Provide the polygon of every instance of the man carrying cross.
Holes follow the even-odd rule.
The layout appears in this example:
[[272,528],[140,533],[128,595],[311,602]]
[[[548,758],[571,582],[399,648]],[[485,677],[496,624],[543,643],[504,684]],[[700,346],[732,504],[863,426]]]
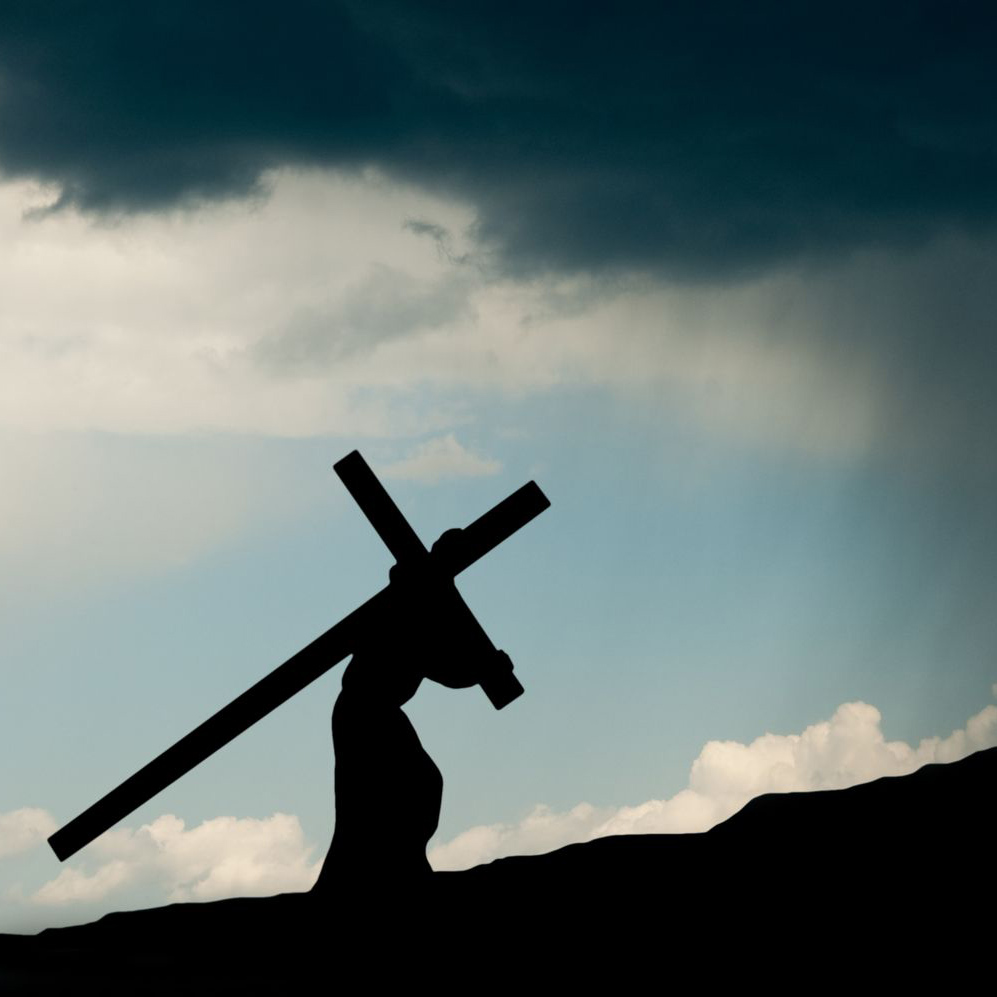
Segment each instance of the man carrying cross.
[[[343,677],[342,690],[334,707],[332,724],[335,760],[336,825],[333,840],[313,894],[342,896],[343,891],[381,886],[409,888],[424,881],[431,872],[425,848],[438,826],[442,798],[443,776],[422,745],[402,706],[413,697],[424,678],[457,690],[480,683],[492,654],[504,655],[477,642],[473,630],[446,616],[446,607],[457,594],[452,582],[440,577],[427,586],[425,575],[395,564],[389,575],[397,600],[390,627],[375,628],[358,648]],[[445,533],[432,548],[437,556],[446,545],[459,546],[459,530]]]
[[[453,578],[549,506],[548,500],[532,481],[462,530],[449,531],[428,551],[357,451],[335,464],[335,470],[396,560],[389,585],[48,838],[51,847],[63,861],[349,655],[353,655],[334,712],[333,727],[336,756],[337,828],[315,892],[319,897],[329,889],[362,885],[366,879],[412,881],[430,873],[424,849],[438,822],[443,780],[401,708],[413,695],[424,677],[456,689],[478,684],[498,710],[523,693],[507,654],[496,649],[456,590]],[[387,796],[406,816],[390,829],[377,819]]]

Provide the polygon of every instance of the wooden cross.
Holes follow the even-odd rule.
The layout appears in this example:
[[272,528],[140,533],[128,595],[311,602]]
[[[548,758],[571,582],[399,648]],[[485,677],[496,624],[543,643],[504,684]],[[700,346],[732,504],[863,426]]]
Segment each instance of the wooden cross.
[[[391,583],[379,592],[47,839],[60,860],[65,860],[355,651],[372,625],[384,625],[396,595]],[[549,501],[535,482],[529,482],[432,552],[428,551],[357,450],[335,464],[337,474],[399,564],[405,564],[410,579],[421,571],[437,590],[440,578],[449,581],[547,508]],[[455,589],[451,588],[444,612],[460,614],[461,622],[490,653],[483,655],[485,670],[480,685],[498,710],[523,692],[507,655],[496,650]]]

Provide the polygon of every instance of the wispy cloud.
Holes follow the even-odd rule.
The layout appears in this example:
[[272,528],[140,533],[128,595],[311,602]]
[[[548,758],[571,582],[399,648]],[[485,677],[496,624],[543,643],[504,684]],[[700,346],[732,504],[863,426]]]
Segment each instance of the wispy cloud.
[[264,371],[280,376],[317,376],[348,358],[369,353],[385,343],[429,330],[468,324],[474,318],[470,298],[474,286],[462,273],[452,271],[432,280],[421,280],[398,268],[374,263],[367,274],[336,297],[319,307],[310,307],[290,316],[285,328],[278,333],[261,339],[251,352]]
[[502,466],[499,461],[476,454],[464,447],[452,433],[434,438],[416,446],[409,456],[395,462],[380,466],[379,470],[385,477],[418,481],[424,483],[434,483],[443,478],[472,477],[486,476],[498,473]]
[[85,591],[126,578],[145,577],[189,565],[208,552],[302,514],[318,500],[329,482],[310,476],[264,441],[237,441],[206,437],[145,441],[126,436],[95,434],[22,434],[0,430],[0,452],[3,456],[4,487],[0,489],[0,597],[8,606],[26,600],[44,603],[54,592]]

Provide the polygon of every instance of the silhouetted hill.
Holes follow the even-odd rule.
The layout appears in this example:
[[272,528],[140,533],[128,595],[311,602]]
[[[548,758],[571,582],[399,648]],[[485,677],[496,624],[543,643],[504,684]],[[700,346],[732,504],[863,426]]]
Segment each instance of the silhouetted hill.
[[22,936],[0,935],[0,981],[3,992],[99,991],[144,993],[242,991],[342,991],[419,984],[447,992],[504,987],[664,987],[707,989],[740,983],[851,987],[941,984],[988,971],[993,952],[994,858],[993,797],[997,772],[997,747],[948,765],[930,765],[907,777],[883,779],[847,790],[762,796],[706,834],[611,837],[566,847],[545,855],[502,859],[466,872],[436,874],[425,892],[383,891],[333,904],[304,895],[186,904],[107,916],[92,924]]

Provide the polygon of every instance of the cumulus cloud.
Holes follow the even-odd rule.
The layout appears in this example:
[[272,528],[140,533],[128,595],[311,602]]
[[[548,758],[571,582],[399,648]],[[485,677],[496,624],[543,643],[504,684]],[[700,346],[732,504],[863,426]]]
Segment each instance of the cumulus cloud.
[[886,741],[881,728],[881,713],[873,706],[859,701],[841,705],[829,720],[808,726],[800,734],[779,735],[768,733],[747,744],[731,741],[708,741],[691,767],[688,787],[673,796],[615,809],[599,808],[584,803],[563,814],[540,805],[518,824],[500,824],[475,827],[432,849],[430,859],[435,869],[463,869],[507,855],[541,853],[574,842],[617,834],[702,832],[731,816],[752,798],[767,793],[841,789],[881,777],[906,775],[926,764],[952,762],[980,749],[997,746],[997,706],[991,704],[969,719],[966,725],[947,736],[926,738],[915,747],[901,741]]
[[411,480],[432,484],[443,478],[489,476],[497,473],[502,469],[499,461],[481,456],[466,449],[452,433],[428,440],[416,446],[409,457],[378,467],[384,477]]
[[22,808],[15,811],[0,814],[0,858],[6,857],[28,851],[40,844],[58,828],[53,817],[47,811],[37,808]]
[[306,842],[298,817],[279,813],[265,819],[224,817],[215,818],[188,829],[182,819],[167,814],[138,829],[113,830],[99,837],[90,850],[91,859],[64,868],[57,877],[43,885],[32,896],[33,902],[47,906],[100,901],[128,887],[141,887],[170,901],[207,901],[233,896],[259,896],[310,889],[321,865],[312,859],[313,847]]

